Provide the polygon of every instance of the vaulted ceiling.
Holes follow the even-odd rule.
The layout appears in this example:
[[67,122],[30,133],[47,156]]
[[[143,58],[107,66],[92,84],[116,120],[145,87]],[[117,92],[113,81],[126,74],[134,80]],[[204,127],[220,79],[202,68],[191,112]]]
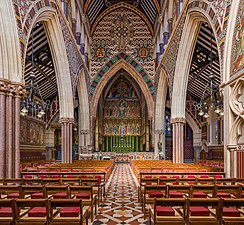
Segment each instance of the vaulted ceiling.
[[92,26],[98,16],[105,10],[111,6],[118,3],[123,2],[131,5],[135,7],[141,11],[144,15],[146,15],[151,24],[154,25],[158,12],[159,14],[160,9],[159,0],[127,0],[123,1],[115,0],[85,0],[84,7],[84,11],[86,15],[87,15],[91,26]]
[[[198,36],[195,47],[191,64],[190,71],[188,79],[188,87],[187,91],[195,100],[199,101],[201,98],[203,93],[206,86],[210,81],[209,77],[211,73],[214,75],[213,82],[214,86],[218,87],[221,84],[220,69],[218,51],[216,41],[212,30],[210,26],[206,23],[202,23]],[[206,97],[210,97],[210,93],[207,93]],[[211,61],[211,50],[212,52],[212,64]]]
[[[43,23],[39,23],[32,29],[33,39],[31,34],[28,44],[26,57],[25,68],[25,72],[24,77],[26,85],[30,85],[30,73],[33,71],[36,77],[35,81],[38,86],[43,99],[52,101],[51,100],[57,96],[58,92],[56,76],[53,62],[50,49],[45,31]],[[37,97],[41,97],[37,92]],[[33,63],[32,60],[32,53],[33,55]]]

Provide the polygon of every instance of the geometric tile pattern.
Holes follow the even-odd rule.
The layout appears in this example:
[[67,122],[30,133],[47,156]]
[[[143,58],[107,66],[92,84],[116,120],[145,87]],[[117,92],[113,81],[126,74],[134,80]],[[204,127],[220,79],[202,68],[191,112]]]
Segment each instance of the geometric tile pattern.
[[92,225],[100,225],[107,224],[105,225],[128,224],[137,225],[148,224],[147,220],[143,220],[143,215],[141,207],[138,202],[137,188],[137,184],[129,164],[115,164],[114,171],[110,178],[106,191],[106,195],[103,200],[103,201],[98,209],[98,213]]

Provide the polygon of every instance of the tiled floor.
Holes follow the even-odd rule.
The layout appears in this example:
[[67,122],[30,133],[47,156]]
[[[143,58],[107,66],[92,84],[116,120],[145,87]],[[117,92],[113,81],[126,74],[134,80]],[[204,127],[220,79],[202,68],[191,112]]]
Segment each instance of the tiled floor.
[[130,224],[134,225],[147,224],[147,220],[144,220],[141,208],[137,200],[137,185],[131,170],[129,164],[116,164],[114,170],[113,174],[112,174],[108,183],[106,195],[103,201],[98,210],[98,213],[92,225],[101,225],[105,224],[109,225],[122,224]]

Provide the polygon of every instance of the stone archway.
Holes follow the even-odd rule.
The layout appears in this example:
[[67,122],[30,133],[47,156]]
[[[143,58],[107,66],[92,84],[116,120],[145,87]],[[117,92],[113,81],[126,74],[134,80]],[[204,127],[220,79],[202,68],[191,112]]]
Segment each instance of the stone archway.
[[[148,118],[151,122],[152,126],[152,137],[154,137],[154,104],[153,95],[151,94],[149,89],[141,74],[132,67],[133,66],[124,60],[122,59],[116,63],[109,68],[107,72],[103,75],[100,81],[96,87],[95,91],[92,97],[91,104],[91,117],[95,119],[97,110],[98,102],[102,92],[105,86],[113,75],[121,69],[123,69],[131,75],[140,87],[143,94],[144,95],[147,106],[148,112]],[[154,146],[154,140],[152,140],[152,146]]]
[[66,48],[63,36],[61,27],[56,10],[51,8],[47,8],[49,9],[38,11],[38,12],[33,19],[32,27],[30,27],[30,31],[34,27],[37,22],[43,22],[48,42],[50,48],[54,66],[57,82],[59,102],[59,121],[62,127],[62,163],[68,163],[72,162],[72,130],[74,119],[74,109],[72,88],[70,74],[70,70],[67,55]]
[[184,124],[186,120],[185,112],[186,100],[187,89],[189,70],[190,72],[191,59],[192,59],[196,41],[200,27],[201,22],[207,21],[211,24],[207,16],[198,11],[190,11],[187,16],[185,22],[180,43],[175,69],[174,82],[172,94],[172,105],[171,109],[172,117],[171,121],[173,124],[173,162],[178,163],[183,163],[184,158],[183,153],[183,130]]

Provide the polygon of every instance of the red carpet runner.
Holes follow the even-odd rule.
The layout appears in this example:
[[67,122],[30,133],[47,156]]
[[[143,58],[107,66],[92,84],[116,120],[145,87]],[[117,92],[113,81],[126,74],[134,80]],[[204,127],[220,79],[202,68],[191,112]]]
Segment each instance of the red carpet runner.
[[130,169],[130,165],[126,164],[116,164],[112,175],[109,181],[106,194],[103,201],[98,210],[98,213],[92,225],[100,225],[107,224],[105,225],[126,224],[130,224],[135,225],[146,224],[148,223],[143,218],[142,210],[137,201],[137,186],[133,177],[132,172]]

